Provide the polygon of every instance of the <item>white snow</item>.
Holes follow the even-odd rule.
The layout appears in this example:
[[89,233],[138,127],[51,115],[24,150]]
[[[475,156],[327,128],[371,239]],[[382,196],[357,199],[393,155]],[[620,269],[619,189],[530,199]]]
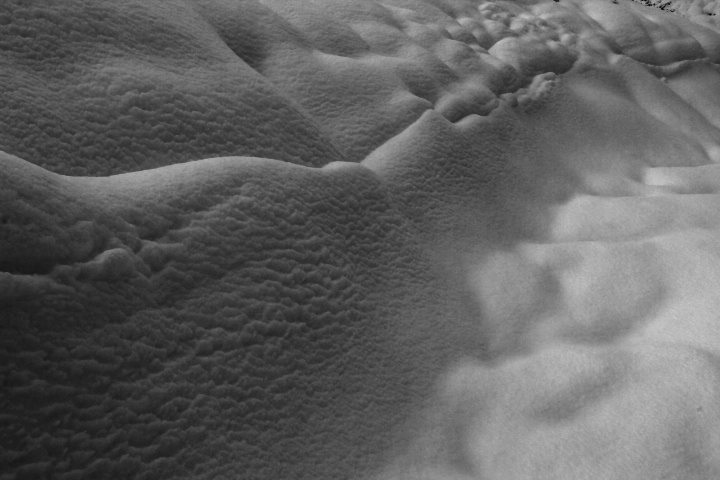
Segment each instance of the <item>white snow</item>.
[[634,2],[605,0],[243,0],[11,1],[0,3],[0,393],[0,480],[44,478],[463,480],[720,478],[720,196],[720,33],[714,1]]

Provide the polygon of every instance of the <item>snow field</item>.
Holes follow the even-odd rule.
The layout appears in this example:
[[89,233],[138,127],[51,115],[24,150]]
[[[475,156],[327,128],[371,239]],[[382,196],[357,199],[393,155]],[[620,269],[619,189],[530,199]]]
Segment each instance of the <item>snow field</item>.
[[710,15],[682,12],[687,18],[624,1],[486,2],[463,0],[123,1],[5,2],[0,15],[0,276],[0,479],[50,478],[437,479],[718,478],[717,262],[719,121],[717,95],[720,37]]

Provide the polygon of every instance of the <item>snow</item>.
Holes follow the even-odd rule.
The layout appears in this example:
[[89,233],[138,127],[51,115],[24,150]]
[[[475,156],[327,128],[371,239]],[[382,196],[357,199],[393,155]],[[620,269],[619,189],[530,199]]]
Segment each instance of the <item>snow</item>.
[[719,33],[713,1],[671,0],[659,8],[623,0],[397,0],[95,1],[12,1],[0,4],[0,421],[0,479],[177,478],[430,480],[513,479],[711,479],[720,477],[720,329],[717,318],[720,277],[720,180]]

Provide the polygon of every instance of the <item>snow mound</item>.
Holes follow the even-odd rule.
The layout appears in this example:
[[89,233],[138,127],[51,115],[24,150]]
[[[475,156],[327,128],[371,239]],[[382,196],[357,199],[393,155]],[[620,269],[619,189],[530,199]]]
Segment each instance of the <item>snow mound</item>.
[[495,1],[461,0],[327,0],[11,1],[0,4],[0,312],[0,480],[41,478],[346,479],[712,479],[720,477],[719,401],[720,175],[720,31],[713,19],[714,3],[672,1],[675,14],[625,0]]

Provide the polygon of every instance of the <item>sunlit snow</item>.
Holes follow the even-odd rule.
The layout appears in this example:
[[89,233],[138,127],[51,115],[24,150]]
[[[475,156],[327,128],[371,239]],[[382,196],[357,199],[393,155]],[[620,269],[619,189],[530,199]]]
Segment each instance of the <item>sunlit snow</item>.
[[417,480],[711,480],[720,478],[720,22],[715,0],[0,0],[0,480],[60,479]]

